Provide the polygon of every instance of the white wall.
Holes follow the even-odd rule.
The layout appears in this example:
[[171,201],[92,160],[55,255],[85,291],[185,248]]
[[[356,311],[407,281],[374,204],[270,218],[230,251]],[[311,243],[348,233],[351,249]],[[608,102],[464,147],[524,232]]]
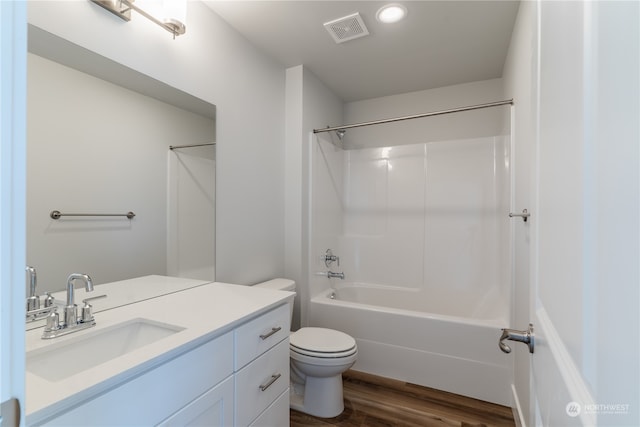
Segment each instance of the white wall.
[[[498,136],[377,148],[346,150],[343,158],[342,225],[339,250],[346,283],[359,282],[405,288],[414,290],[414,300],[404,308],[456,316],[501,320],[506,324],[511,290],[509,260],[510,255],[509,214],[510,185],[509,138]],[[331,187],[331,181],[314,182],[314,187]]]
[[[326,275],[328,271],[343,272],[345,260],[349,260],[341,251],[340,239],[343,233],[344,197],[344,162],[346,157],[342,148],[338,147],[332,139],[337,140],[334,135],[326,133],[320,133],[313,136],[310,157],[311,155],[310,226],[311,234],[309,238],[310,249],[309,266],[309,294],[313,296],[330,287],[331,283],[341,281],[336,278],[329,279]],[[335,262],[328,267],[324,261],[327,249],[331,249],[333,254],[341,258],[341,266]]]
[[[196,143],[213,140],[215,129],[213,120],[136,93],[30,53],[28,62],[27,225],[27,263],[37,269],[39,281],[38,292],[61,290],[65,287],[67,276],[73,272],[89,274],[97,284],[145,275],[167,273],[167,195],[169,146],[177,141]],[[54,210],[69,213],[125,213],[132,211],[137,215],[131,220],[124,218],[63,218],[54,221],[48,214]],[[213,256],[207,262],[213,266]]]
[[[350,148],[365,147],[377,147],[457,139],[473,138],[503,134],[504,120],[508,118],[509,106],[504,106],[391,123],[380,125],[349,129],[344,137],[345,146]],[[488,80],[396,95],[353,102],[345,104],[345,123],[356,123],[443,110],[503,100],[502,79]]]
[[[357,184],[344,182],[349,175],[350,156],[331,144],[341,144],[334,132],[318,134],[318,143],[313,144],[312,160],[313,180],[312,196],[311,279],[313,295],[329,286],[329,281],[314,274],[328,270],[320,260],[326,249],[331,248],[342,260],[341,268],[333,269],[347,272],[348,280],[420,287],[424,280],[423,239],[416,243],[418,250],[410,252],[418,257],[412,263],[400,256],[380,260],[386,246],[407,242],[402,234],[392,233],[385,238],[398,241],[380,241],[376,245],[364,247],[358,238],[366,239],[366,235],[350,227],[349,234],[355,237],[353,242],[341,236],[350,224],[359,227],[376,226],[374,206],[364,212],[355,208],[361,215],[355,220],[346,213],[347,205],[356,203],[359,196],[362,203],[375,204],[380,195],[356,188]],[[458,140],[464,138],[501,135],[504,131],[504,122],[508,117],[509,107],[498,107],[490,109],[360,128],[348,130],[343,142],[346,148],[384,147],[422,143],[439,140]],[[477,104],[504,99],[501,79],[491,80],[360,101],[345,104],[345,120],[341,122],[316,122],[316,127],[374,120]],[[404,200],[408,200],[407,188],[398,183],[391,192]],[[424,234],[423,215],[420,215],[420,226],[408,234],[415,236]],[[377,182],[382,189],[387,181],[368,176],[360,183]],[[399,207],[385,205],[379,215],[384,216],[387,207],[397,214]],[[405,182],[412,182],[411,171],[404,171]],[[406,155],[399,154],[396,163],[410,160]],[[424,156],[416,160],[421,166],[424,162]],[[351,200],[344,192],[353,192]],[[374,267],[368,273],[365,264]],[[380,237],[388,230],[380,231]],[[502,293],[507,299],[509,293]],[[371,153],[379,152],[370,148]]]
[[[170,152],[168,166],[168,178],[167,271],[168,276],[214,281],[215,276],[215,146],[202,146],[204,147],[177,148]],[[188,145],[186,138],[180,138],[184,143]]]
[[164,30],[135,13],[131,22],[126,23],[89,1],[30,1],[28,7],[29,23],[81,46],[200,98],[217,106],[217,161],[216,280],[246,284],[283,275],[284,269],[284,125],[285,74],[283,67],[258,51],[201,2],[188,1],[187,33],[174,39]]
[[[533,174],[535,170],[536,113],[537,15],[535,2],[525,1],[520,5],[503,74],[505,97],[514,99],[514,125],[512,131],[513,140],[512,151],[514,180],[513,185],[513,205],[515,211],[520,212],[526,208],[530,213],[535,202],[534,179]],[[512,225],[513,235],[513,289],[511,327],[517,329],[525,329],[531,320],[530,311],[530,253],[531,227],[535,218],[530,221],[514,221]],[[527,347],[517,345],[513,347],[514,365],[514,398],[513,405],[516,409],[516,417],[522,419],[528,426],[532,421],[532,412],[529,404],[530,400],[530,354]]]
[[298,66],[287,69],[287,104],[286,125],[287,129],[285,186],[286,198],[285,221],[286,226],[285,265],[285,276],[296,281],[298,285],[294,326],[306,325],[306,306],[309,299],[309,226],[310,180],[313,166],[310,162],[310,150],[317,150],[316,136],[312,134],[312,129],[342,122],[342,101],[325,86],[316,76],[303,66]]

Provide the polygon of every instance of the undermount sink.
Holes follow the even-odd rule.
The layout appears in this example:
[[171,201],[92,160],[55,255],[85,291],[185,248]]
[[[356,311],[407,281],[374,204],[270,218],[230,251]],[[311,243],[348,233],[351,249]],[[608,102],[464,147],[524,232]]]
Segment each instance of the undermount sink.
[[26,370],[49,381],[56,382],[94,367],[120,356],[174,334],[183,330],[184,328],[154,321],[147,319],[137,318],[100,330],[90,329],[81,333],[81,335],[60,343],[54,343],[46,347],[28,352],[26,356]]

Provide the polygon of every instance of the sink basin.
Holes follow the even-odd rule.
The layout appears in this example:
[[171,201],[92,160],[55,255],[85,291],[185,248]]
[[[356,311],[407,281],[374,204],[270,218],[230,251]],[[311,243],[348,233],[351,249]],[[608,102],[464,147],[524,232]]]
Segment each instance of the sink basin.
[[142,347],[179,332],[185,328],[153,321],[148,319],[137,318],[100,330],[89,329],[78,333],[82,335],[59,343],[55,343],[44,348],[28,352],[26,356],[26,370],[49,381],[56,382],[94,367]]

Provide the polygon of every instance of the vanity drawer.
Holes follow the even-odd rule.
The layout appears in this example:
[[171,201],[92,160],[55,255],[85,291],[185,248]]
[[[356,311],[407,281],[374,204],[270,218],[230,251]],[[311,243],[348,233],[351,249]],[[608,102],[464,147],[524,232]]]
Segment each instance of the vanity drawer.
[[284,304],[256,318],[237,328],[235,332],[235,371],[239,370],[248,363],[278,343],[289,335],[290,325],[290,313],[289,304]]
[[235,377],[236,381],[235,388],[236,397],[235,402],[235,420],[237,426],[247,426],[277,399],[289,386],[289,339],[284,339],[272,349],[236,373]]

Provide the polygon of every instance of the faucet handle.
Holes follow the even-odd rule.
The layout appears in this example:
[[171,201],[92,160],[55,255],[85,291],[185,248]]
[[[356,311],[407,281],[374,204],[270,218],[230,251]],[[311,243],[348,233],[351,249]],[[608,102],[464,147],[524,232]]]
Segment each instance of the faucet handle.
[[104,298],[108,296],[105,294],[103,295],[97,296],[84,299],[81,301],[85,304],[84,305],[82,309],[82,313],[81,322],[85,323],[90,322],[92,322],[94,319],[92,311],[92,305],[88,303],[90,302],[88,301]]
[[331,249],[327,249],[325,253],[324,258],[325,265],[328,269],[330,266],[332,262],[337,262],[337,266],[339,267],[340,265],[340,261],[339,256],[334,255]]
[[46,297],[44,301],[44,306],[45,308],[53,306],[55,302],[55,298],[52,296],[50,292],[46,292]]
[[45,331],[48,332],[56,331],[56,330],[60,329],[59,316],[57,312],[57,307],[54,307],[53,309],[47,317]]

